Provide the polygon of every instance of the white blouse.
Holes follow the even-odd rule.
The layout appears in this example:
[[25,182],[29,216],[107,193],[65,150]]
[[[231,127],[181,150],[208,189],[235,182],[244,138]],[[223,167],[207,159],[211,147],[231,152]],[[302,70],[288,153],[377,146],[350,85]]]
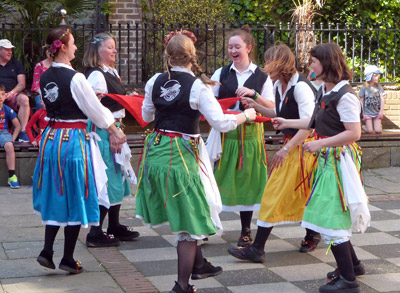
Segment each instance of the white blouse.
[[[200,79],[196,79],[191,88],[189,101],[191,109],[199,111],[212,126],[221,132],[226,132],[235,129],[237,126],[237,120],[235,115],[228,114],[224,114],[210,87],[204,84]],[[144,121],[149,122],[153,121],[155,117],[155,107],[152,101],[153,86],[157,78],[161,73],[157,73],[146,83],[145,90],[145,97],[142,108],[142,113]],[[193,72],[186,68],[180,67],[174,67],[170,70],[173,71],[186,72],[194,76]]]
[[[337,106],[337,110],[340,116],[340,122],[360,122],[361,104],[358,98],[354,94],[350,93],[345,93],[339,101]],[[325,93],[325,85],[323,84],[321,85],[323,94],[324,95],[330,94],[332,92],[337,92],[345,85],[349,84],[349,80],[342,80],[330,91]]]
[[[108,93],[108,90],[106,81],[103,74],[96,70],[89,75],[87,79],[90,84],[95,92],[104,93]],[[120,77],[116,69],[114,68],[103,65],[102,71],[107,72],[108,72],[120,79]],[[125,116],[125,109],[121,109],[121,110],[113,112],[114,119],[115,118],[124,118]]]
[[[82,73],[77,72],[72,78],[70,87],[72,96],[74,100],[79,108],[88,118],[92,120],[94,124],[101,128],[107,128],[111,126],[115,121],[115,120],[111,112],[105,107],[101,104],[91,86],[85,77]],[[68,65],[61,63],[53,62],[51,66],[58,67],[64,67],[70,69],[74,69]],[[79,121],[87,122],[87,119]],[[64,120],[57,120],[60,121],[66,121]]]
[[[306,82],[298,81],[299,77],[299,73],[297,71],[291,78],[288,83],[285,93],[282,94],[282,86],[281,81],[277,80],[274,85],[274,94],[277,90],[279,93],[281,98],[279,106],[279,109],[281,109],[284,101],[289,89],[293,86],[295,86],[294,94],[294,98],[297,104],[298,104],[299,114],[300,119],[304,118],[308,118],[312,116],[314,110],[315,104],[315,97],[314,93],[310,87]],[[274,108],[274,109],[276,113],[276,108]]]
[[[238,83],[238,88],[241,88],[249,77],[254,73],[258,66],[251,62],[250,61],[249,67],[242,72],[238,71],[233,63],[230,68],[231,69],[235,70],[236,76]],[[275,102],[275,98],[273,92],[273,84],[271,79],[269,75],[262,87],[262,89],[260,93],[261,97],[269,101]],[[213,80],[219,82],[222,69],[222,67],[215,71],[211,78]],[[220,85],[218,84],[212,88],[214,96],[218,97],[219,93]],[[232,110],[235,111],[240,111],[238,102]]]

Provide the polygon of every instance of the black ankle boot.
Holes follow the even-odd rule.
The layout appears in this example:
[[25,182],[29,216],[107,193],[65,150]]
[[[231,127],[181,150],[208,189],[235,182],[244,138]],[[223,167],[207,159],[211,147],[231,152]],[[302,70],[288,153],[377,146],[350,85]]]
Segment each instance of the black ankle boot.
[[51,253],[44,250],[42,250],[40,254],[37,258],[37,260],[40,265],[50,269],[55,269],[55,265],[52,259],[53,255],[54,252],[52,250]]

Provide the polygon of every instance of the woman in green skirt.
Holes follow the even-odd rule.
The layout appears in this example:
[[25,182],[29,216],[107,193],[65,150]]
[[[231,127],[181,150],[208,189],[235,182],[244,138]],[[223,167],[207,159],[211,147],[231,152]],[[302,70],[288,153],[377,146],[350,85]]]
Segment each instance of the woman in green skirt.
[[353,231],[359,231],[364,232],[370,221],[370,217],[367,205],[367,198],[361,182],[361,156],[360,149],[355,142],[361,137],[361,125],[360,121],[361,105],[348,80],[351,79],[351,72],[347,65],[346,60],[338,44],[320,44],[311,50],[311,61],[310,66],[318,78],[324,81],[319,90],[316,97],[316,105],[312,118],[288,120],[281,118],[275,118],[274,123],[275,129],[294,128],[314,128],[317,134],[318,139],[304,144],[303,149],[308,152],[314,153],[316,157],[316,170],[314,175],[312,191],[303,215],[302,226],[320,233],[327,244],[329,244],[336,261],[338,269],[327,274],[328,282],[319,288],[319,292],[360,292],[360,285],[355,276],[365,274],[364,267],[357,257],[350,240]]
[[[213,157],[211,150],[211,161],[215,161],[214,174],[220,189],[223,207],[223,211],[234,212],[240,212],[241,226],[241,233],[237,245],[241,247],[251,244],[250,226],[253,212],[259,210],[261,198],[267,181],[267,160],[264,142],[264,132],[263,125],[259,123],[246,124],[246,123],[234,130],[220,135],[220,151]],[[214,95],[219,99],[234,97],[250,97],[257,100],[260,105],[269,108],[273,108],[275,99],[273,93],[273,87],[272,80],[256,65],[252,62],[250,57],[256,43],[250,33],[250,29],[247,25],[234,31],[230,37],[228,45],[228,53],[232,63],[216,70],[211,79],[219,82],[213,89]],[[243,105],[238,102],[229,109],[235,111],[244,111]],[[213,148],[210,138],[207,142],[207,149]],[[210,133],[210,137],[216,137],[214,128]]]
[[[208,85],[215,84],[203,74],[198,64],[194,44],[196,39],[193,33],[186,31],[180,32],[171,32],[166,38],[165,60],[167,72],[154,75],[147,83],[145,89],[145,97],[142,108],[143,119],[148,122],[155,120],[155,130],[146,137],[138,177],[138,188],[136,202],[136,215],[148,225],[155,226],[169,224],[173,233],[177,235],[178,271],[178,280],[171,292],[194,292],[194,287],[188,284],[189,277],[195,280],[219,275],[223,268],[214,266],[203,258],[199,241],[222,230],[218,214],[221,209],[220,195],[213,174],[205,146],[200,136],[199,122],[202,114],[212,126],[223,132],[230,131],[246,121],[253,121],[256,115],[254,109],[249,109],[239,115],[224,115],[221,108]],[[201,77],[196,77],[192,70]]]

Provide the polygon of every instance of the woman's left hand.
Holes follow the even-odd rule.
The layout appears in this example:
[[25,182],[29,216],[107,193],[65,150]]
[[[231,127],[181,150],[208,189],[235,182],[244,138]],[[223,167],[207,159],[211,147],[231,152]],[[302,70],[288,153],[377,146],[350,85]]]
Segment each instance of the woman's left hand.
[[282,166],[284,161],[288,154],[288,152],[283,149],[281,149],[273,156],[272,166],[280,168],[278,167]]
[[240,87],[242,88],[238,88],[235,93],[239,97],[250,97],[254,96],[254,92],[253,90],[246,87]]
[[128,96],[133,96],[140,95],[135,91],[133,91],[129,93]]
[[323,147],[322,144],[322,140],[324,139],[318,139],[320,140],[316,140],[308,142],[303,145],[303,149],[308,152],[312,153],[317,151],[321,149]]
[[101,100],[104,96],[105,98],[105,94],[101,92],[97,91],[95,91],[95,93],[98,99]]

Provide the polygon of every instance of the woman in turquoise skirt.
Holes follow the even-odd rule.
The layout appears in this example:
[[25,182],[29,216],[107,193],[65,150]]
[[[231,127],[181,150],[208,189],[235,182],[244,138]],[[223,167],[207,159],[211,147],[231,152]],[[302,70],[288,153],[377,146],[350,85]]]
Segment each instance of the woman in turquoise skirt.
[[60,227],[64,227],[65,240],[63,257],[58,268],[74,274],[81,273],[83,269],[79,261],[74,260],[73,255],[80,228],[99,223],[99,212],[96,186],[94,178],[94,153],[86,129],[86,123],[88,117],[100,127],[105,128],[110,135],[110,141],[114,152],[119,151],[126,138],[114,125],[114,120],[110,111],[101,105],[92,89],[83,74],[78,73],[69,65],[77,48],[69,28],[62,26],[51,31],[46,39],[47,49],[53,59],[52,66],[41,76],[40,87],[43,100],[46,106],[49,125],[44,132],[41,139],[39,155],[36,165],[33,178],[33,203],[34,211],[40,214],[43,222],[46,226],[44,247],[37,259],[40,265],[52,269],[56,269],[53,260],[53,246],[55,238]]
[[[136,204],[136,215],[145,223],[152,226],[169,224],[172,232],[177,235],[178,271],[178,279],[171,292],[194,292],[194,287],[188,284],[190,275],[193,280],[219,275],[223,268],[213,266],[203,258],[198,242],[222,229],[218,214],[221,208],[220,197],[205,147],[200,135],[199,123],[201,115],[205,116],[209,123],[221,131],[228,131],[247,121],[255,120],[255,112],[253,108],[237,115],[224,115],[218,103],[208,85],[214,83],[202,73],[198,64],[194,44],[196,38],[190,31],[172,32],[166,37],[165,55],[167,72],[154,75],[147,83],[145,89],[145,97],[142,109],[143,119],[149,122],[155,120],[155,130],[146,137],[139,171]],[[192,70],[201,76],[196,77]]]
[[[130,174],[122,168],[117,159],[117,155],[111,152],[109,138],[107,131],[98,127],[89,120],[88,126],[88,130],[96,133],[101,139],[98,143],[102,158],[107,167],[106,171],[107,177],[107,186],[100,191],[104,193],[107,198],[108,195],[108,201],[99,200],[100,218],[100,226],[92,226],[86,238],[86,245],[89,247],[106,247],[119,245],[119,240],[124,241],[131,241],[135,239],[139,236],[139,232],[133,230],[133,228],[120,223],[120,209],[124,197],[131,194],[131,190],[130,185],[133,180],[129,180],[131,176],[136,179],[132,167]],[[110,35],[105,33],[98,33],[91,41],[85,54],[83,63],[86,69],[85,74],[89,82],[99,98],[102,104],[112,112],[117,126],[121,126],[122,120],[125,116],[125,111],[124,107],[112,99],[103,95],[108,93],[126,95],[126,91],[121,82],[120,76],[114,66],[115,64],[117,52],[115,39]],[[107,233],[104,233],[102,229],[103,221],[108,213],[108,226]],[[125,149],[130,153],[126,154],[120,154],[125,158],[131,156],[129,147],[126,145]],[[130,166],[129,158],[127,164]]]
[[338,44],[321,44],[311,50],[311,61],[310,66],[315,73],[317,78],[324,81],[319,90],[316,97],[316,106],[312,118],[296,120],[274,119],[275,129],[294,128],[314,128],[319,139],[304,144],[303,149],[316,154],[316,167],[311,195],[304,212],[302,226],[320,233],[325,241],[329,244],[336,261],[338,269],[327,274],[328,280],[327,284],[320,287],[319,292],[360,292],[360,285],[355,276],[365,274],[364,267],[357,257],[350,241],[352,230],[364,232],[370,221],[365,192],[362,188],[360,167],[361,159],[360,149],[355,142],[360,138],[361,132],[360,116],[361,110],[361,105],[348,80],[351,79],[351,72],[348,67],[344,56]]
[[[249,245],[252,241],[250,228],[253,211],[259,210],[261,198],[267,181],[267,160],[264,141],[264,132],[263,125],[259,123],[245,124],[227,133],[221,134],[221,151],[215,159],[214,174],[220,189],[223,207],[223,211],[234,212],[240,212],[241,226],[241,233],[237,245],[240,247]],[[273,93],[273,87],[272,80],[257,66],[252,62],[250,57],[256,43],[250,33],[250,29],[247,25],[239,29],[235,30],[229,38],[228,53],[232,63],[217,70],[210,79],[220,82],[213,89],[214,95],[219,99],[234,97],[250,97],[257,100],[260,105],[269,108],[273,108],[275,99]],[[238,102],[230,109],[234,111],[243,111],[243,105]],[[207,148],[211,144],[210,140],[207,140]],[[211,137],[215,129],[210,132]]]

